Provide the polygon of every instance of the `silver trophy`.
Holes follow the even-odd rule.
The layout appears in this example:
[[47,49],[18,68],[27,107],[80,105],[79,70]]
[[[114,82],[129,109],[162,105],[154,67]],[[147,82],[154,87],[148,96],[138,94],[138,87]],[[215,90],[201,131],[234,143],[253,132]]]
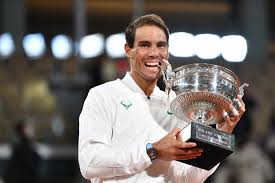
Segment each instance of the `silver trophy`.
[[175,92],[176,96],[170,103],[170,109],[177,117],[185,122],[190,123],[180,132],[179,136],[182,141],[192,141],[197,143],[199,147],[203,147],[204,151],[202,156],[196,159],[181,161],[208,170],[217,164],[234,151],[235,147],[235,135],[225,133],[211,127],[210,125],[224,123],[223,110],[228,111],[231,104],[236,108],[239,108],[238,104],[237,95],[244,95],[244,87],[249,85],[246,83],[240,86],[240,81],[238,77],[235,73],[228,69],[217,65],[201,63],[190,64],[179,67],[173,70],[169,62],[164,59],[160,66],[166,88],[165,89],[169,98],[172,89]]

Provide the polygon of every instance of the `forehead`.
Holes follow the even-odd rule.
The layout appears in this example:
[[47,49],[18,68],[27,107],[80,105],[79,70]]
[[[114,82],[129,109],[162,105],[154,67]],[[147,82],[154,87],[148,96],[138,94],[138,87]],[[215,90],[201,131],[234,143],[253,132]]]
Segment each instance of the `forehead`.
[[161,41],[162,42],[167,42],[166,36],[163,30],[157,26],[153,25],[145,25],[140,27],[139,26],[136,30],[135,37],[135,42],[137,43],[141,41],[157,42]]

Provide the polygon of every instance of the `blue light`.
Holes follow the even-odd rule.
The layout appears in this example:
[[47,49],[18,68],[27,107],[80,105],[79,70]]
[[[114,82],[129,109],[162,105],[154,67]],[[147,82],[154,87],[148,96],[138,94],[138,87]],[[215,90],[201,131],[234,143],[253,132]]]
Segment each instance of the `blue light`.
[[13,39],[10,33],[5,33],[1,35],[0,36],[0,57],[5,59],[9,57],[14,53],[15,49],[15,47]]
[[82,58],[93,58],[98,56],[102,54],[104,50],[104,38],[102,34],[92,34],[94,35],[89,35],[82,38],[79,45],[79,53]]
[[117,33],[119,34],[114,34],[109,36],[106,40],[106,51],[108,56],[112,58],[120,58],[125,57],[125,54],[124,45],[126,41],[125,38],[125,34],[123,33]]
[[23,47],[28,58],[36,59],[42,57],[45,52],[46,48],[44,36],[40,33],[35,33],[37,34],[32,34],[26,35],[23,39]]
[[51,42],[51,49],[54,57],[59,60],[63,60],[68,58],[72,55],[73,49],[72,41],[68,36],[64,35],[58,35],[54,37]]

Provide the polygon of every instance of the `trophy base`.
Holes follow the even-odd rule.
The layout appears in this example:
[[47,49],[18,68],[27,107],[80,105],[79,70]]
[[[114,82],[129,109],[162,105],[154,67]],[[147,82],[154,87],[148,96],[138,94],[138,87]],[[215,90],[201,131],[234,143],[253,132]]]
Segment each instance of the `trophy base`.
[[205,125],[199,123],[191,122],[179,133],[179,137],[181,141],[188,142],[196,142],[197,146],[203,149],[203,152],[201,156],[195,159],[185,160],[178,160],[181,162],[197,167],[207,170],[209,170],[217,164],[223,160],[229,155],[234,152],[235,146],[235,136],[232,134],[228,134],[213,128],[209,126]]

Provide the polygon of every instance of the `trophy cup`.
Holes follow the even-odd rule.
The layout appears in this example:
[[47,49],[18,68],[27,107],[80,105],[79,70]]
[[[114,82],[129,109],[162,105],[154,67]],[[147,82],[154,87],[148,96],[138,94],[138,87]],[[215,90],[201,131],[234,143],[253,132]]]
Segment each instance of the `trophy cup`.
[[163,75],[163,79],[166,87],[165,89],[169,98],[170,91],[173,90],[176,95],[170,104],[170,110],[180,119],[189,124],[186,127],[182,129],[178,136],[182,141],[193,142],[197,143],[197,146],[204,149],[202,156],[195,159],[185,160],[180,161],[203,169],[209,170],[224,159],[234,151],[235,147],[235,136],[232,134],[227,134],[210,126],[224,122],[222,110],[228,111],[231,104],[237,108],[237,95],[244,95],[244,87],[249,85],[246,83],[240,86],[240,81],[236,74],[226,68],[217,65],[201,63],[190,64],[179,67],[173,70],[168,61],[164,60],[163,61],[160,67]]

